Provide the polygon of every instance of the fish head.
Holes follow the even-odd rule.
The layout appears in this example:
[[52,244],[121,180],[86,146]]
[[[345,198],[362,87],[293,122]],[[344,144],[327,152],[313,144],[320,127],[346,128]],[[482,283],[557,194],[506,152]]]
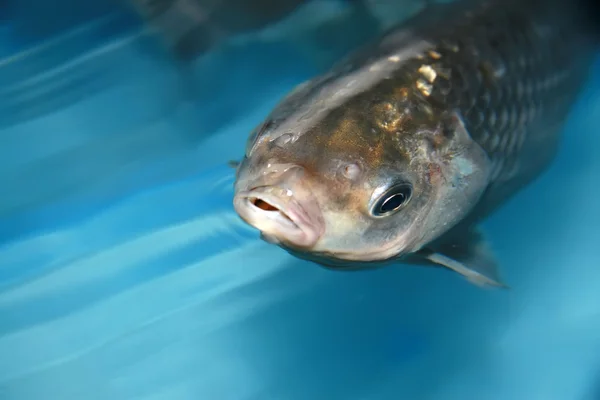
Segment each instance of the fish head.
[[313,260],[351,262],[369,262],[389,260],[415,252],[447,231],[463,219],[473,207],[486,187],[489,171],[489,161],[486,154],[470,137],[458,114],[432,108],[409,99],[406,90],[400,94],[360,95],[339,107],[317,110],[308,123],[300,119],[277,119],[277,112],[251,134],[245,158],[238,167],[235,188],[234,207],[241,218],[259,230],[267,241],[277,244],[295,253],[309,254]]

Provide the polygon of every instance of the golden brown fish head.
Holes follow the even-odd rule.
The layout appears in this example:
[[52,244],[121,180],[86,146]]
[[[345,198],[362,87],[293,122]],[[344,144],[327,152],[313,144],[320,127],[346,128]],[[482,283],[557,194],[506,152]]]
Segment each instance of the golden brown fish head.
[[261,231],[266,239],[293,250],[337,260],[358,261],[373,261],[384,260],[414,252],[449,229],[464,217],[473,206],[485,188],[489,168],[486,154],[470,137],[458,115],[444,110],[434,110],[410,97],[407,88],[391,93],[367,93],[356,96],[341,106],[323,111],[326,107],[292,119],[277,120],[278,110],[250,137],[245,158],[238,168],[234,204],[237,213],[248,223]]

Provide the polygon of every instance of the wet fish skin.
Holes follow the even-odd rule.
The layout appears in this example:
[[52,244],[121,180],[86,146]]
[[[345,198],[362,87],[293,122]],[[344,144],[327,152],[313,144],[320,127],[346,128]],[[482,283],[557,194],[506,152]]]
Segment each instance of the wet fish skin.
[[[302,85],[285,98],[249,139],[245,158],[237,168],[234,205],[241,218],[261,231],[264,237],[298,256],[331,268],[348,270],[381,266],[395,262],[448,267],[476,284],[504,286],[494,258],[477,224],[546,170],[558,150],[563,125],[586,80],[599,41],[582,4],[559,0],[483,0],[432,6],[407,23],[386,33],[380,40],[356,52],[326,74]],[[403,190],[406,200],[395,211],[384,217],[372,214],[389,189]],[[262,209],[256,199],[275,205]]]

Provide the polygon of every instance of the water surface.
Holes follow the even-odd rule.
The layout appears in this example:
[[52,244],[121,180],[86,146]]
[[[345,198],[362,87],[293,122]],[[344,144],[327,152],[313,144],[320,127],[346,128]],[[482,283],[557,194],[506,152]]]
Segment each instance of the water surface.
[[[548,400],[583,399],[596,387],[600,363],[600,257],[598,253],[600,214],[598,206],[600,87],[596,73],[567,125],[562,152],[550,171],[489,220],[485,226],[511,291],[481,290],[446,270],[404,267],[338,274],[295,259],[280,249],[264,243],[234,215],[231,204],[233,172],[225,163],[241,155],[247,134],[287,90],[316,71],[300,54],[282,46],[257,44],[217,52],[197,67],[195,82],[204,90],[190,93],[178,69],[152,53],[151,46],[134,32],[123,28],[122,33],[75,52],[81,36],[70,36],[71,46],[59,46],[66,55],[54,63],[53,76],[33,58],[20,64],[39,67],[27,76],[23,67],[1,71],[3,97],[0,168],[3,190],[0,209],[0,399],[217,399],[221,400],[392,399],[541,399]],[[38,79],[40,92],[28,99],[27,79]],[[83,28],[88,36],[100,37],[105,24]],[[70,85],[72,76],[81,76],[86,85]],[[43,111],[33,109],[26,104],[43,104]],[[61,101],[55,93],[68,93]]]

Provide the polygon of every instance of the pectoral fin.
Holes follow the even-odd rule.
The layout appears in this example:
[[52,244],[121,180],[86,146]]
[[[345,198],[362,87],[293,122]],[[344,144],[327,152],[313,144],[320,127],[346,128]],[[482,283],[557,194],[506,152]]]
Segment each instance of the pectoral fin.
[[434,245],[419,252],[422,257],[435,264],[446,267],[462,275],[473,283],[482,286],[494,286],[508,288],[503,282],[499,275],[498,270],[497,263],[493,254],[489,248],[482,233],[478,229],[474,228],[461,234],[453,235],[450,239]]
[[237,169],[240,164],[240,162],[239,161],[231,160],[227,163],[228,166],[234,169]]

